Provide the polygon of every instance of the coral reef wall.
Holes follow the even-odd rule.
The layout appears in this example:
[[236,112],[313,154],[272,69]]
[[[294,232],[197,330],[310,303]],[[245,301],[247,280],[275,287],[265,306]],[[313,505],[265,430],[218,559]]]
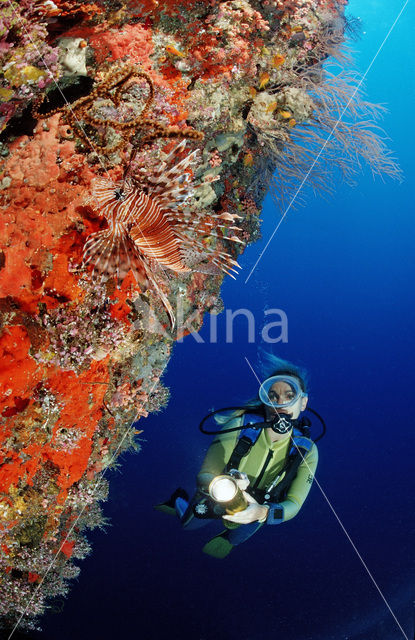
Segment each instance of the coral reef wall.
[[[1,316],[0,351],[0,611],[5,625],[36,628],[50,597],[68,592],[68,580],[80,572],[72,560],[82,558],[90,551],[83,530],[106,524],[99,503],[107,498],[108,486],[102,472],[116,464],[117,455],[130,448],[139,449],[140,417],[165,405],[169,394],[160,381],[176,338],[200,327],[205,312],[220,313],[220,286],[225,273],[236,273],[238,254],[259,235],[259,207],[277,166],[286,168],[287,182],[300,175],[307,157],[307,141],[302,146],[301,131],[325,126],[347,95],[347,83],[330,87],[322,63],[329,56],[340,59],[346,23],[341,0],[259,1],[129,0],[85,2],[74,0],[0,0],[0,55],[3,71],[0,82],[1,236],[0,266]],[[362,128],[352,152],[369,156],[374,170],[394,172],[382,143]],[[344,129],[331,145],[333,158],[345,140]]]

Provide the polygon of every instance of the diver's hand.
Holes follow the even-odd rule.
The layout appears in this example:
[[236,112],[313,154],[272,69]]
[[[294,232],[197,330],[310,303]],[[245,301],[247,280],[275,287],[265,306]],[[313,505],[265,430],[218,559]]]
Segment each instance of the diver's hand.
[[250,495],[247,492],[243,491],[243,495],[249,504],[244,510],[236,513],[232,515],[224,515],[223,518],[230,521],[240,524],[248,524],[259,520],[263,520],[266,516],[268,512],[268,507],[264,505],[261,505]]
[[238,486],[242,491],[245,495],[245,491],[248,487],[250,483],[250,482],[247,476],[236,480]]
[[250,483],[249,479],[246,473],[240,471],[236,469],[232,469],[229,471],[229,475],[233,477],[241,491],[245,491],[249,485]]

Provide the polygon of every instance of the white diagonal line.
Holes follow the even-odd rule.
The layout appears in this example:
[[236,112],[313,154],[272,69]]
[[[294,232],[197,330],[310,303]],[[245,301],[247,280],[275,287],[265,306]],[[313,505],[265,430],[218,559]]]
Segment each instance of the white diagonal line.
[[[344,533],[367,573],[393,618],[405,639],[409,640],[409,638],[406,634],[383,593],[377,582],[350,536],[343,523],[321,485],[315,477],[314,473],[309,466],[305,458],[299,448],[295,445],[295,441],[294,444],[300,454],[315,482]],[[261,382],[247,357],[244,358],[250,368],[258,383],[260,386]]]
[[293,204],[314,167],[327,145],[333,133],[337,128],[350,104],[370,70],[392,32],[405,8],[410,0],[406,0],[404,4],[389,30],[375,54],[365,72],[336,122],[333,127],[323,145],[294,195],[276,227],[270,237],[265,247],[261,252],[258,258],[247,277],[244,284],[246,284],[255,270],[272,240]]
[[[7,640],[11,639],[19,624],[36,595],[48,574],[52,568],[58,555],[71,533],[82,514],[87,505],[86,503],[82,508],[77,517],[68,531],[66,536],[55,555],[37,587],[11,632],[7,639]],[[140,413],[140,410],[138,410],[130,426],[126,430],[106,468],[99,476],[95,484],[94,488],[98,486],[105,473],[115,458],[118,451],[122,443],[136,421]],[[162,369],[158,381],[157,379],[147,394],[150,395],[159,381],[167,365],[167,361]]]
[[[344,533],[367,573],[390,613],[402,634],[405,639],[409,640],[409,638],[402,627],[382,591],[353,541],[325,492],[311,470],[305,458],[302,456],[302,458],[314,479],[315,482],[340,526],[343,532]],[[298,448],[296,447],[299,452],[302,455]]]

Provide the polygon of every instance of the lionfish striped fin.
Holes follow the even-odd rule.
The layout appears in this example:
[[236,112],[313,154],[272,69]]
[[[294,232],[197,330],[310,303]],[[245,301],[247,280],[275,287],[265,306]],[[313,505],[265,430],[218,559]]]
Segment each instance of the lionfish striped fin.
[[233,277],[232,272],[237,274],[237,269],[241,267],[228,253],[212,247],[204,245],[200,240],[192,238],[181,237],[182,247],[182,254],[185,260],[190,259],[189,267],[197,261],[208,260],[220,268],[224,272]]
[[182,259],[180,243],[178,238],[166,221],[151,229],[143,230],[139,224],[131,228],[130,235],[135,244],[145,255],[156,260],[163,265],[177,272],[188,272],[190,269]]
[[183,247],[182,252],[183,258],[187,264],[192,268],[190,270],[211,275],[219,275],[225,272],[233,278],[235,279],[232,272],[237,273],[237,271],[234,266],[240,267],[237,262],[231,259],[225,259],[218,253],[212,253],[210,256],[208,251],[197,250],[193,247]]
[[174,147],[172,149],[164,159],[162,162],[162,166],[169,166],[172,164],[179,153],[185,150],[186,144],[187,144],[186,139],[183,139]]
[[187,256],[186,250],[183,250],[183,254],[186,261],[189,265],[193,271],[209,275],[213,275],[217,276],[222,274],[223,270],[218,266],[210,262],[206,262],[204,256],[198,254],[194,255],[191,251]]
[[180,160],[180,154],[185,150],[186,144],[186,140],[182,140],[179,144],[176,145],[164,160],[159,168],[163,171],[164,175],[173,174],[173,173],[178,175],[182,173],[192,164],[194,164],[200,155],[200,149],[195,150]]
[[99,275],[104,278],[116,275],[118,285],[122,282],[131,269],[137,283],[143,291],[151,288],[162,302],[168,315],[172,329],[175,325],[175,316],[171,305],[154,278],[147,262],[125,230],[110,228],[91,234],[84,248],[84,265],[93,264],[93,276]]
[[173,225],[182,225],[186,226],[189,224],[193,224],[192,214],[189,212],[184,212],[180,210],[173,211],[171,210],[166,212],[165,216],[167,221]]
[[180,152],[184,150],[186,142],[182,140],[170,153],[165,160],[152,175],[147,178],[149,191],[149,195],[153,198],[157,198],[158,203],[164,208],[168,210],[174,209],[193,195],[193,186],[191,182],[191,176],[187,171],[188,168],[192,168],[196,163],[201,152],[198,148],[180,160]]
[[159,298],[164,306],[169,318],[170,322],[171,328],[174,329],[176,321],[175,315],[172,307],[166,295],[159,286],[157,281],[154,277],[152,272],[152,268],[144,256],[143,258],[143,264],[145,271],[150,287],[156,294]]
[[185,272],[190,270],[181,258],[180,243],[173,227],[166,218],[163,211],[155,200],[143,192],[134,192],[127,197],[129,209],[129,234],[138,249],[149,258],[155,260],[176,272]]
[[106,278],[116,275],[117,283],[121,283],[131,269],[139,286],[145,289],[148,283],[143,265],[142,256],[129,236],[125,228],[118,224],[114,227],[111,226],[107,229],[91,234],[84,246],[84,252],[83,259],[84,265],[93,264],[93,275],[99,274],[101,276]]

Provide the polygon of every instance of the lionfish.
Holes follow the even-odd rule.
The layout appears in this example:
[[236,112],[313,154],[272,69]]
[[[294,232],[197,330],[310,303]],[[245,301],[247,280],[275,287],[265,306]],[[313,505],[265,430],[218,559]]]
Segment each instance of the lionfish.
[[[160,273],[166,268],[178,273],[193,271],[218,274],[222,271],[231,275],[239,266],[229,253],[209,246],[206,242],[210,237],[218,237],[214,227],[241,217],[227,212],[215,215],[199,213],[195,213],[185,206],[199,185],[193,186],[188,168],[194,168],[200,150],[194,151],[181,160],[180,155],[187,143],[182,140],[150,176],[145,176],[146,170],[141,167],[115,183],[103,178],[98,178],[94,181],[92,195],[88,201],[107,219],[108,227],[89,236],[84,248],[84,264],[94,264],[93,274],[98,274],[105,278],[115,275],[119,284],[131,270],[142,291],[150,288],[158,295],[168,314],[172,328],[175,324],[175,315],[167,297],[158,284]],[[238,236],[234,235],[226,240],[242,243]],[[227,227],[234,232],[240,231],[238,226]]]

